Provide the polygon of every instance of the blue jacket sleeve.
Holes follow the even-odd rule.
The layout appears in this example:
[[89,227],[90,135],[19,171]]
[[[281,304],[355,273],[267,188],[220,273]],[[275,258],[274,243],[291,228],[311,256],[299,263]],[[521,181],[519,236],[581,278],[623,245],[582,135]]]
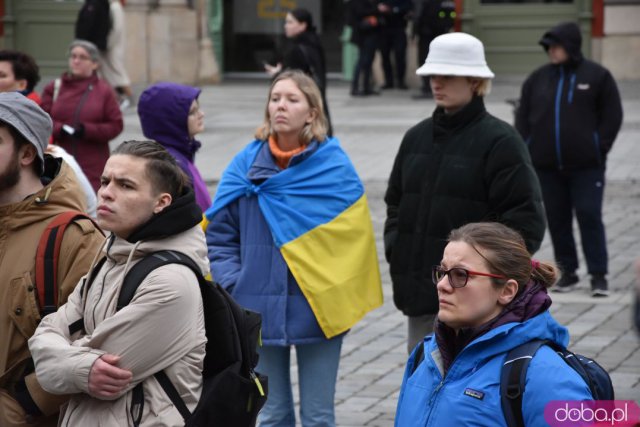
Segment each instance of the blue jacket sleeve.
[[590,390],[580,375],[567,364],[549,347],[543,346],[538,351],[532,360],[528,369],[522,406],[524,423],[526,427],[548,427],[549,424],[545,421],[544,416],[545,407],[552,401],[572,401],[593,400]]
[[207,227],[205,235],[208,248],[208,255],[213,279],[230,293],[235,284],[241,269],[241,257],[239,215],[238,203],[236,200],[216,213]]

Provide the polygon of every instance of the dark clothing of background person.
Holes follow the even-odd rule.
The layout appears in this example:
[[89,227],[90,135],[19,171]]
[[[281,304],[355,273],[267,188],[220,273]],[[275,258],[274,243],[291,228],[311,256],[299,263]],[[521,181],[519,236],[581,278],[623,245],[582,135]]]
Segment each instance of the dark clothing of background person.
[[[358,46],[359,52],[352,79],[351,90],[351,95],[355,96],[362,95],[371,95],[376,93],[373,89],[371,80],[372,66],[376,51],[378,47],[380,27],[380,19],[377,6],[377,0],[350,0],[348,7],[348,24],[352,29],[351,42]],[[360,77],[362,74],[362,86],[360,86]]]
[[605,276],[608,271],[608,260],[604,225],[602,221],[602,204],[606,159],[621,126],[623,114],[620,96],[615,82],[610,72],[599,64],[584,58],[581,49],[581,36],[579,27],[574,23],[563,23],[546,32],[540,43],[546,50],[553,45],[562,45],[569,59],[561,64],[548,63],[534,71],[523,84],[519,108],[516,113],[516,127],[528,145],[533,164],[540,178],[556,261],[564,272],[559,284],[559,291],[578,281],[577,275],[578,261],[572,226],[573,210],[578,221],[588,271],[592,276],[592,286],[594,293],[608,290]]
[[390,265],[395,306],[408,316],[419,316],[438,313],[437,287],[431,281],[431,266],[440,264],[450,231],[470,222],[491,221],[500,222],[520,232],[523,236],[528,250],[532,253],[538,249],[544,236],[544,215],[539,185],[524,143],[515,130],[508,124],[490,115],[485,108],[483,98],[477,96],[460,111],[450,116],[439,106],[431,116],[409,130],[403,139],[390,176],[385,198],[387,217],[384,228],[385,256]]
[[283,69],[298,69],[313,78],[320,90],[322,97],[325,115],[328,122],[328,134],[330,137],[333,133],[326,95],[326,66],[325,53],[319,37],[315,30],[307,30],[289,40],[289,46],[285,51],[282,60]]
[[[381,54],[385,81],[383,88],[393,88],[396,82],[399,89],[408,89],[405,82],[406,66],[406,53],[407,45],[406,24],[413,7],[413,0],[386,0],[379,3],[389,8],[388,11],[382,13],[384,20],[381,30],[379,46]],[[391,52],[393,52],[395,63],[396,73],[394,79],[394,75],[391,58]]]
[[[429,45],[434,38],[442,34],[449,32],[453,27],[455,19],[455,2],[452,0],[423,0],[418,7],[417,12],[415,16],[413,30],[413,37],[418,37],[418,66],[422,65],[425,61],[429,52]],[[423,75],[421,90],[422,94],[431,95],[431,89],[429,83],[429,77]]]

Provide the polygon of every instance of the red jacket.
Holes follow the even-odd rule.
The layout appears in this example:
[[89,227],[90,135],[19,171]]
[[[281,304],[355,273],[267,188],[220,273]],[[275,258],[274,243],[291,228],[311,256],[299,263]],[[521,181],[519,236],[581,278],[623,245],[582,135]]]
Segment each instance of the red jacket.
[[39,95],[36,91],[32,91],[27,95],[25,96],[29,99],[30,99],[40,106],[41,103],[41,99]]
[[[61,76],[61,83],[57,98],[54,103],[53,98],[55,81],[50,82],[44,89],[41,107],[50,114],[53,121],[53,131],[52,136],[55,143],[61,146],[68,152],[74,156],[96,191],[100,184],[100,178],[109,155],[109,142],[121,133],[123,129],[123,121],[121,112],[112,88],[95,74],[88,78],[73,78],[67,72]],[[63,132],[62,128],[64,123],[77,129],[84,127],[84,133],[79,137],[73,137]]]

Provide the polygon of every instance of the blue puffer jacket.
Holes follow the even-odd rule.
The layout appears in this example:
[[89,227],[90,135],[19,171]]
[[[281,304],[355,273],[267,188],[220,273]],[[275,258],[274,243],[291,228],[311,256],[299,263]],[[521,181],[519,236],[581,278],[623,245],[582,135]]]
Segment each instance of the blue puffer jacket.
[[[443,380],[441,357],[433,334],[424,338],[424,351],[425,357],[413,374],[409,375],[415,353],[409,357],[398,402],[395,424],[396,427],[419,426],[470,426],[499,427],[506,426],[500,402],[500,373],[506,355],[510,349],[536,338],[548,339],[566,347],[569,337],[567,329],[557,323],[550,312],[546,311],[522,323],[511,322],[498,327],[475,339],[460,352],[451,365]],[[580,376],[570,367],[549,347],[542,347],[531,361],[527,374],[526,387],[522,403],[524,422],[527,427],[547,427],[544,417],[544,409],[547,403],[553,400],[593,400],[589,389]]]
[[[276,345],[283,346],[319,342],[326,339],[307,301],[296,282],[279,250],[274,243],[272,235],[258,204],[257,198],[251,195],[247,195],[236,200],[217,212],[210,222],[206,231],[206,235],[213,278],[232,294],[239,304],[262,314],[262,339],[265,345]],[[271,154],[267,143],[264,143],[247,175],[252,182],[259,183],[274,175],[280,171]],[[316,142],[312,142],[305,151],[294,156],[290,162],[290,166],[297,164],[310,156],[320,145]]]

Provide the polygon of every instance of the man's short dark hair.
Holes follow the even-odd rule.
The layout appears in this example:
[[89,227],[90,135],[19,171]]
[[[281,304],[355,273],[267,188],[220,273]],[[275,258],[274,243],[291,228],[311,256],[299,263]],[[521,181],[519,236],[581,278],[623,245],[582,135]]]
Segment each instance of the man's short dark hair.
[[147,160],[146,171],[151,181],[153,189],[158,193],[169,193],[175,201],[184,191],[185,186],[189,184],[189,179],[177,163],[174,157],[161,145],[154,141],[141,141],[131,140],[121,143],[112,153],[112,155],[128,155],[141,158]]
[[[11,125],[0,120],[0,128],[6,128],[10,134],[14,141],[14,148],[17,153],[24,146],[30,145],[34,146],[21,134]],[[41,176],[42,171],[40,158],[36,155],[32,164],[32,168],[37,176]]]
[[12,63],[13,72],[16,80],[24,79],[27,83],[27,91],[29,92],[33,91],[38,82],[40,81],[39,68],[34,59],[29,55],[20,51],[10,50],[0,50],[0,61],[6,61]]

